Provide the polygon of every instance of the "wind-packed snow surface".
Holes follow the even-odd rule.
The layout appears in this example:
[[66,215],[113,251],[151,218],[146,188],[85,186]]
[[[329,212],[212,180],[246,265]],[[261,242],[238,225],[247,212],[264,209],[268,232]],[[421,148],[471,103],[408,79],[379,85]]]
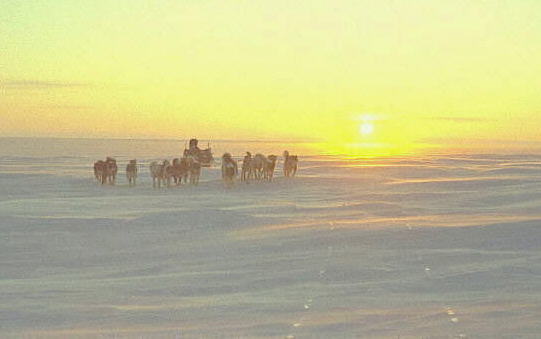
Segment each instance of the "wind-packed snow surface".
[[[259,338],[348,338],[352,337],[385,338],[453,337],[466,338],[536,338],[541,332],[541,155],[448,155],[371,159],[357,159],[323,156],[301,156],[298,178],[282,178],[280,161],[273,183],[238,184],[226,190],[219,179],[219,163],[203,171],[201,185],[153,189],[148,171],[150,161],[175,157],[172,150],[183,148],[177,143],[114,149],[115,143],[49,141],[49,148],[40,143],[17,140],[0,158],[0,337],[33,338],[183,338],[200,337]],[[93,178],[92,162],[107,155],[116,155],[120,168],[117,186],[99,185]],[[264,146],[251,144],[230,146],[238,160],[244,151],[282,154],[283,146],[277,143]],[[127,187],[124,171],[127,160],[138,157],[140,177],[136,187]],[[229,150],[224,142],[217,148],[219,152]]]

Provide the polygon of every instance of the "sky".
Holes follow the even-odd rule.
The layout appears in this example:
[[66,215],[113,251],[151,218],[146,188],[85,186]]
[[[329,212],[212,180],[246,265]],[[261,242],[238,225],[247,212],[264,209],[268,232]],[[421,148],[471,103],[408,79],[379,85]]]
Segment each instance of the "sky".
[[385,146],[403,149],[425,144],[480,144],[493,145],[541,142],[541,16],[541,0],[178,0],[1,0],[0,5],[0,136],[155,138],[265,139],[318,140],[330,145]]

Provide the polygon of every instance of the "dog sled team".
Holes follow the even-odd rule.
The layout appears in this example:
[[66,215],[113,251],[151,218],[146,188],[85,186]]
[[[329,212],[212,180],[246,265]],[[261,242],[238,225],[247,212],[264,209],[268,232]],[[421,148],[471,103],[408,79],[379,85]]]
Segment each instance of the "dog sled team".
[[161,164],[155,161],[150,164],[150,172],[153,182],[153,187],[160,188],[162,184],[170,188],[172,180],[175,185],[187,184],[188,182],[193,185],[197,185],[198,184],[201,171],[201,164],[192,157],[184,157],[181,159],[175,158],[171,164],[168,160],[164,160]]
[[154,162],[150,163],[150,173],[153,180],[153,187],[161,188],[162,183],[169,188],[172,180],[175,185],[187,184],[188,182],[193,185],[198,185],[201,172],[201,167],[209,167],[213,160],[210,146],[204,150],[200,149],[198,146],[198,140],[194,138],[189,141],[189,148],[185,148],[182,159],[177,158],[173,159],[172,163],[165,159],[162,163]]
[[[209,167],[213,160],[210,147],[204,150],[199,149],[197,139],[190,139],[189,148],[184,149],[183,158],[175,158],[170,163],[168,159],[161,162],[153,161],[150,165],[150,172],[153,182],[153,187],[158,188],[165,186],[170,187],[172,183],[176,185],[188,184],[198,185],[202,167]],[[246,156],[242,159],[240,181],[248,183],[253,180],[261,180],[272,181],[278,157],[274,155],[265,156],[259,153],[252,157],[251,152],[246,152]],[[102,184],[115,184],[118,167],[115,158],[107,157],[105,161],[99,160],[94,165],[94,173],[96,180]],[[239,173],[237,162],[229,153],[223,153],[222,159],[221,174],[225,187],[233,187]],[[298,164],[298,156],[290,155],[288,151],[283,152],[283,172],[285,177],[292,177],[296,175]],[[135,185],[138,174],[137,160],[133,159],[126,165],[126,176],[130,186]]]
[[116,165],[116,160],[108,156],[105,161],[100,160],[94,163],[94,174],[96,179],[102,184],[108,183],[113,184],[115,183],[118,170],[117,163]]
[[[261,154],[256,154],[253,158],[251,152],[247,152],[243,160],[242,164],[240,180],[247,182],[251,180],[265,180],[272,181],[274,174],[277,160],[277,156],[273,155],[266,157]],[[296,175],[298,164],[298,159],[297,155],[290,155],[286,149],[283,154],[284,161],[283,168],[284,177],[292,177]]]

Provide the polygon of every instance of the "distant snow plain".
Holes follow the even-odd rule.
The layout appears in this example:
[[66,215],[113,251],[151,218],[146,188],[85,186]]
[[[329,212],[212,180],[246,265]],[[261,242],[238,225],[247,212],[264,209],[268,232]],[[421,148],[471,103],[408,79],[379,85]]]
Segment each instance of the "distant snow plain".
[[[120,171],[117,186],[98,185],[92,175],[93,153],[61,155],[63,145],[55,154],[0,155],[0,337],[22,338],[392,338],[537,338],[541,333],[541,155],[470,154],[361,159],[326,156],[301,156],[298,177],[283,178],[279,162],[274,182],[238,183],[231,189],[225,189],[220,181],[219,164],[204,170],[201,185],[153,189],[148,172],[149,161],[165,158],[171,144],[139,155],[139,180],[136,187],[128,187],[123,171],[130,155],[118,156]],[[282,154],[278,144],[271,144],[275,154]],[[242,151],[233,154],[240,160]]]

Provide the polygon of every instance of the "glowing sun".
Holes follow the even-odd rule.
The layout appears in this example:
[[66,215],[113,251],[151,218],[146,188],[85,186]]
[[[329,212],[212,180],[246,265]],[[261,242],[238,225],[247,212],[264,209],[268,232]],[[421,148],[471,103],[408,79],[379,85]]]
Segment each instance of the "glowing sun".
[[364,136],[367,136],[373,134],[374,130],[374,124],[370,122],[364,122],[360,125],[359,129],[359,133]]

